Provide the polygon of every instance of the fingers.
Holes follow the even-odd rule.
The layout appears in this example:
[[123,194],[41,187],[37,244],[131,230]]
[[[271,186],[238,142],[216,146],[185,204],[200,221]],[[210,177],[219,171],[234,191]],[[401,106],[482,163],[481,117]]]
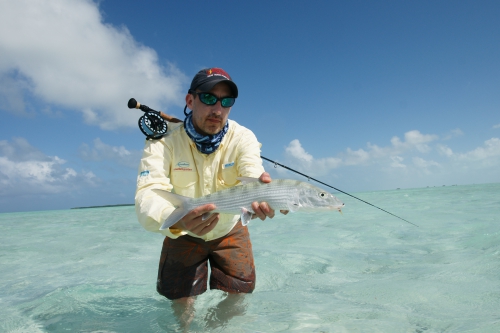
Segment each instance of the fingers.
[[267,217],[272,218],[275,216],[275,211],[265,202],[261,202],[260,204],[257,202],[253,202],[251,206],[252,206],[252,210],[254,211],[254,216],[251,218],[255,218],[257,217],[261,219],[261,220],[265,220]]
[[265,183],[270,183],[272,180],[270,174],[266,172],[264,172],[264,174],[263,172],[259,178],[260,182]]
[[202,222],[198,224],[190,230],[193,233],[197,235],[201,236],[213,230],[217,224],[219,220],[219,214],[214,213],[216,214],[211,214],[206,220],[202,220],[202,216],[198,217],[203,221]]
[[197,207],[191,211],[187,214],[178,222],[183,230],[189,231],[197,235],[201,236],[209,232],[214,229],[217,224],[219,220],[219,214],[215,213],[210,215],[207,219],[203,220],[202,216],[206,213],[209,213],[217,207],[213,204],[208,204]]
[[[187,224],[191,221],[200,217],[204,214],[212,211],[217,207],[213,204],[207,204],[205,205],[199,206],[195,208],[186,214],[181,220],[182,221]],[[191,227],[191,225],[186,225],[187,227]]]

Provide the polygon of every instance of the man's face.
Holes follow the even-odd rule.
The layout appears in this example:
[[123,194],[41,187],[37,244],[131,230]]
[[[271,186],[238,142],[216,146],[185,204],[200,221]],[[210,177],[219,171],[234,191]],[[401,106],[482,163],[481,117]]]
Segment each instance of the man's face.
[[[226,124],[231,108],[222,108],[220,100],[214,105],[207,105],[201,102],[198,96],[194,96],[191,94],[186,94],[186,106],[193,111],[192,114],[193,123],[195,128],[198,133],[206,135],[213,135],[219,133]],[[231,89],[226,83],[222,82],[215,85],[209,92],[213,94],[218,98],[229,97],[231,96]]]

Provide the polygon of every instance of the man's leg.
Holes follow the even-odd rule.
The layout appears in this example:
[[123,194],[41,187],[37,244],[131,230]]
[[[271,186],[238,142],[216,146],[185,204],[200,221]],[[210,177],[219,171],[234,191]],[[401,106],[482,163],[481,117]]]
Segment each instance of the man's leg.
[[242,226],[239,221],[231,232],[223,238],[213,241],[210,247],[210,254],[209,258],[211,267],[210,284],[210,288],[222,290],[231,294],[246,293],[254,292],[256,276],[251,242],[249,233],[247,228]]
[[195,297],[186,297],[178,299],[172,300],[171,306],[178,321],[182,329],[186,330],[189,328],[190,324],[194,318],[195,311],[194,310]]
[[220,302],[217,306],[210,308],[206,316],[206,322],[207,328],[214,328],[223,326],[228,323],[231,318],[245,314],[246,308],[246,304],[243,299],[247,293],[253,292],[255,285],[255,269],[251,243],[247,227],[242,226],[240,221],[227,236],[212,242],[209,259],[211,267],[210,284],[210,289],[219,289],[226,292],[226,298]]
[[207,288],[208,268],[207,262],[208,254],[208,249],[204,245],[204,241],[186,235],[175,239],[165,238],[162,250],[159,264],[157,284],[157,290],[159,293],[172,301],[172,308],[182,328],[187,329],[194,317],[194,304],[195,296],[205,292]]
[[241,316],[245,314],[247,305],[244,301],[246,294],[244,293],[228,293],[225,299],[215,306],[209,309],[207,314],[205,318],[206,324],[206,328],[215,328],[222,327],[229,322],[229,320],[236,316]]

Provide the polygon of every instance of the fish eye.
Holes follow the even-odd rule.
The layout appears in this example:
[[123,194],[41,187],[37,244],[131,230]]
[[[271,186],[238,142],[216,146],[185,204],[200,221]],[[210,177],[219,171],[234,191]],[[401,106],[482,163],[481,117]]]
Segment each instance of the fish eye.
[[318,194],[320,195],[319,196],[322,198],[326,197],[326,193],[322,192]]

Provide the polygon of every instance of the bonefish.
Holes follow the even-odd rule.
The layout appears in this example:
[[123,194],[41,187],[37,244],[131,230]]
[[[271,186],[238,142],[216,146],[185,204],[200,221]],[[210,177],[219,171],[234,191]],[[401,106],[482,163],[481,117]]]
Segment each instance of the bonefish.
[[206,204],[215,204],[216,209],[203,215],[205,220],[211,213],[240,214],[240,218],[243,225],[247,225],[251,219],[254,212],[251,206],[251,202],[267,202],[272,209],[277,210],[287,210],[293,212],[300,210],[305,211],[321,211],[336,210],[340,211],[344,204],[336,196],[308,183],[295,180],[285,179],[280,179],[274,180],[270,183],[261,183],[258,178],[241,177],[237,179],[244,185],[236,186],[197,198],[191,198],[172,193],[168,191],[160,190],[163,196],[174,205],[175,209],[171,214],[163,223],[159,230],[166,229],[173,225],[185,216],[188,212],[197,207]]

